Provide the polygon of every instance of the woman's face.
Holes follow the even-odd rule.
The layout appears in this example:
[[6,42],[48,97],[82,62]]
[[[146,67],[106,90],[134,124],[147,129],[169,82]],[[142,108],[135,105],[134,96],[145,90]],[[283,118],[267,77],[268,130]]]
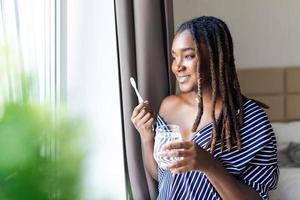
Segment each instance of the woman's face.
[[172,62],[172,71],[176,77],[177,81],[178,81],[181,92],[184,92],[197,91],[197,72],[198,62],[200,62],[197,55],[196,54],[196,47],[192,38],[192,37],[191,33],[187,30],[177,34],[175,37],[173,41],[172,48],[173,64]]

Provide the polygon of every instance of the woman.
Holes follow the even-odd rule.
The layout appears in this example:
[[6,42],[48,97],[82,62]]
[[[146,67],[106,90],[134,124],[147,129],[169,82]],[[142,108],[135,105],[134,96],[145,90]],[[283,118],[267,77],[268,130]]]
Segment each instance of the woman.
[[226,199],[230,200],[255,199],[268,199],[268,191],[275,188],[278,180],[278,174],[276,142],[272,127],[260,104],[255,101],[242,96],[235,68],[233,52],[233,45],[230,33],[225,23],[217,18],[204,16],[186,22],[181,25],[176,33],[172,46],[172,53],[173,57],[172,70],[177,79],[180,90],[179,94],[166,97],[161,104],[159,114],[156,119],[156,125],[175,124],[180,126],[183,140],[173,141],[163,146],[166,152],[160,155],[166,157],[182,157],[183,159],[171,164],[166,165],[166,170],[158,167],[153,157],[154,134],[151,127],[154,123],[154,117],[151,113],[148,100],[137,106],[133,111],[131,120],[140,134],[144,153],[145,166],[151,175],[159,181],[159,194],[158,199]]

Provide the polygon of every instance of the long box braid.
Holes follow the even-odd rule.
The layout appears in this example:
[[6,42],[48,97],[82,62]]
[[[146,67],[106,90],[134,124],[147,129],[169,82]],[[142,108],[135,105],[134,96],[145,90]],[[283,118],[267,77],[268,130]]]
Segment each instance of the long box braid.
[[[206,147],[212,152],[214,151],[218,138],[221,140],[221,150],[223,151],[225,146],[230,151],[235,143],[240,151],[241,147],[240,130],[242,128],[244,115],[243,108],[243,99],[235,67],[235,64],[233,52],[233,42],[227,25],[221,20],[217,18],[209,16],[204,16],[187,21],[178,28],[176,33],[180,33],[186,30],[190,31],[196,47],[196,54],[200,60],[197,71],[197,80],[198,112],[191,131],[195,133],[203,115],[203,100],[202,87],[204,79],[204,76],[210,76],[212,95],[212,108],[211,112],[212,122],[212,129],[211,138]],[[220,95],[222,102],[222,111],[219,119],[217,121],[215,115],[215,110],[217,95]],[[204,52],[208,52],[208,56],[204,56]],[[206,72],[210,74],[204,74],[203,72]],[[205,69],[209,66],[209,70]]]

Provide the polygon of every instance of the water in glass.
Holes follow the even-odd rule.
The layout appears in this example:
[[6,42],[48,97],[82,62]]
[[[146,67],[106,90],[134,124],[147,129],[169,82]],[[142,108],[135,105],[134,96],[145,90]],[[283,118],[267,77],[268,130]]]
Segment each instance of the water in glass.
[[161,158],[160,153],[164,152],[161,149],[163,145],[170,141],[175,140],[181,140],[182,138],[178,125],[160,125],[162,126],[157,126],[155,132],[156,132],[154,146],[154,157],[159,167],[164,168],[164,164],[175,162],[181,159],[180,157],[162,157]]

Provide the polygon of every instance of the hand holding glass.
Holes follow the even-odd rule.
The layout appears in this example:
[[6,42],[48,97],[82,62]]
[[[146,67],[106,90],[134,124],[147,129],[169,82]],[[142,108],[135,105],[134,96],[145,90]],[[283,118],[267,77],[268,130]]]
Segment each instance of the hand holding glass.
[[153,151],[154,157],[159,167],[164,168],[164,164],[173,163],[181,159],[180,157],[161,157],[160,154],[163,153],[162,148],[165,143],[175,140],[181,140],[182,138],[178,125],[162,125],[156,127],[156,132],[154,146],[154,153]]

